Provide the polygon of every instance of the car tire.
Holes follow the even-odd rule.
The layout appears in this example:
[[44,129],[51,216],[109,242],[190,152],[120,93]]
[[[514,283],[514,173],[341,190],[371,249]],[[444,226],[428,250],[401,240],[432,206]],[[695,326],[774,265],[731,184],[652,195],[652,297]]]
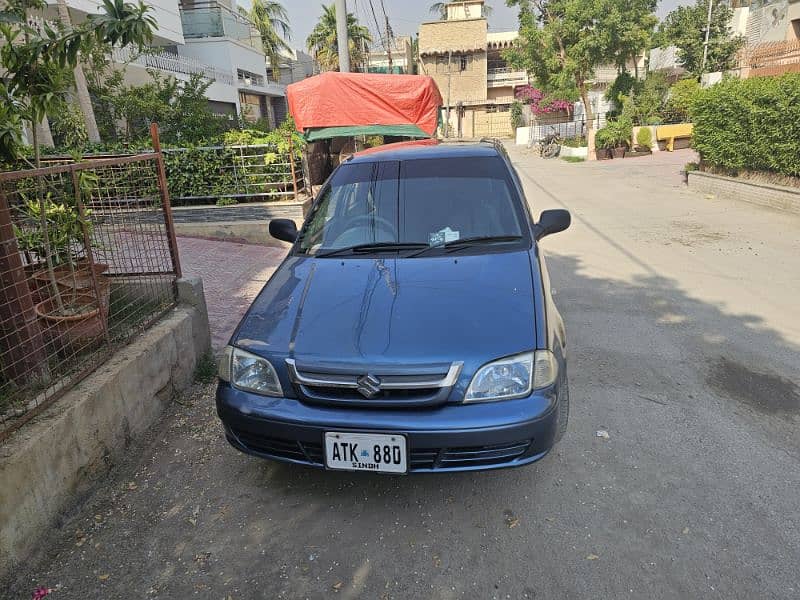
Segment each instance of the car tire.
[[563,437],[567,429],[569,417],[569,390],[567,377],[565,377],[562,384],[558,407],[558,427],[555,439],[555,443],[558,443]]

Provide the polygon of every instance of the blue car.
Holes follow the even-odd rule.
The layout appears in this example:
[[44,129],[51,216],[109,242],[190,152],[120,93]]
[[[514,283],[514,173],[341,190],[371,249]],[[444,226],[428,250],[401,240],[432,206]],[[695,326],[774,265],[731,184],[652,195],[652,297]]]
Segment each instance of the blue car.
[[300,232],[291,220],[271,220],[270,235],[293,244],[289,254],[254,301],[226,347],[220,365],[216,405],[229,443],[243,452],[270,459],[328,469],[385,473],[465,471],[526,465],[544,457],[567,429],[569,406],[564,324],[551,296],[547,270],[537,242],[546,235],[567,229],[571,218],[566,210],[547,210],[533,221],[520,182],[501,145],[490,142],[466,145],[420,142],[389,145],[359,153],[343,162],[322,187]]

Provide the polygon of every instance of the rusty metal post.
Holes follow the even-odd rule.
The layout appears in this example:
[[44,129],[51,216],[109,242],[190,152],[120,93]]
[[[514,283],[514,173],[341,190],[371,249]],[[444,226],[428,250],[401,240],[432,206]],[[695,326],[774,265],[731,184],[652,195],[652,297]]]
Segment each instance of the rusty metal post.
[[86,212],[82,201],[79,176],[76,168],[73,168],[71,174],[77,211],[82,231],[85,251],[89,266],[90,275],[95,295],[101,315],[101,322],[106,342],[110,347],[111,341],[108,325],[110,307],[107,311],[103,305],[103,300],[97,275],[95,271],[95,262],[93,254],[91,238],[88,226]]
[[182,278],[182,273],[176,237],[167,183],[164,161],[160,143],[159,132],[157,123],[151,123],[150,130],[153,147],[156,157],[158,177],[158,181],[166,230],[168,235],[169,248],[173,264],[173,268],[177,278]]
[[37,377],[47,378],[49,371],[46,349],[37,318],[31,293],[18,247],[11,219],[10,208],[5,194],[0,188],[0,286],[0,357],[3,374],[10,380],[23,384]]
[[289,135],[289,159],[292,177],[293,185],[294,199],[297,200],[297,195],[298,191],[297,184],[297,179],[295,169],[293,150],[293,136],[291,132],[287,135]]

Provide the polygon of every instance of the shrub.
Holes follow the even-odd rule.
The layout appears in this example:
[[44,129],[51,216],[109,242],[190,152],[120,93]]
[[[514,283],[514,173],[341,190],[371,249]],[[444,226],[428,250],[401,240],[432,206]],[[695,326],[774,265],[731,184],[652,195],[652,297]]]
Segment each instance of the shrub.
[[595,146],[600,147],[611,148],[629,145],[632,134],[632,125],[630,120],[621,116],[616,120],[607,122],[606,127],[597,132],[605,130],[604,141],[607,145],[601,146],[597,146],[597,140]]
[[632,75],[626,71],[618,74],[614,81],[605,93],[606,100],[612,101],[617,111],[621,111],[625,98],[630,97],[632,93],[641,89],[641,83]]
[[701,90],[691,105],[694,127],[693,144],[699,153],[703,162],[715,167],[735,171],[741,169],[768,171],[794,176],[800,175],[800,74],[788,74],[784,76],[743,79],[727,78],[714,86]]
[[581,147],[587,147],[587,139],[583,136],[576,136],[574,137],[565,138],[562,142],[562,145],[568,147],[576,148]]
[[607,126],[598,130],[595,135],[595,145],[596,149],[606,149],[614,147],[616,145],[614,137],[611,131],[608,126]]
[[65,102],[51,118],[50,121],[51,131],[56,147],[61,148],[75,150],[81,150],[88,144],[88,136],[84,120],[84,115],[76,105]]
[[523,110],[522,104],[519,100],[515,100],[511,105],[510,112],[510,117],[512,129],[516,129],[524,125]]
[[665,115],[670,121],[677,122],[691,121],[690,109],[692,104],[701,90],[700,84],[694,79],[684,79],[675,83],[669,90],[669,95],[665,109]]
[[638,147],[643,147],[649,149],[652,147],[652,133],[649,127],[641,127],[637,133],[636,140]]

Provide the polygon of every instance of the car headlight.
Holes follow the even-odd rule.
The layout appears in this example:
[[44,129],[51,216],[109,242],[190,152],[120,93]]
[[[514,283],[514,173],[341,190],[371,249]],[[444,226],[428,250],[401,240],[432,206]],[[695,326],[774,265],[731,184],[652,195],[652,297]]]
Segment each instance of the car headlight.
[[224,351],[219,366],[219,378],[241,389],[269,396],[283,396],[282,389],[275,369],[268,360],[235,347],[227,346]]
[[533,389],[538,389],[550,386],[556,381],[558,369],[557,362],[553,353],[548,350],[538,350],[534,352],[524,353],[489,363],[480,368],[473,378],[465,395],[464,402],[479,402],[512,399],[528,396]]

